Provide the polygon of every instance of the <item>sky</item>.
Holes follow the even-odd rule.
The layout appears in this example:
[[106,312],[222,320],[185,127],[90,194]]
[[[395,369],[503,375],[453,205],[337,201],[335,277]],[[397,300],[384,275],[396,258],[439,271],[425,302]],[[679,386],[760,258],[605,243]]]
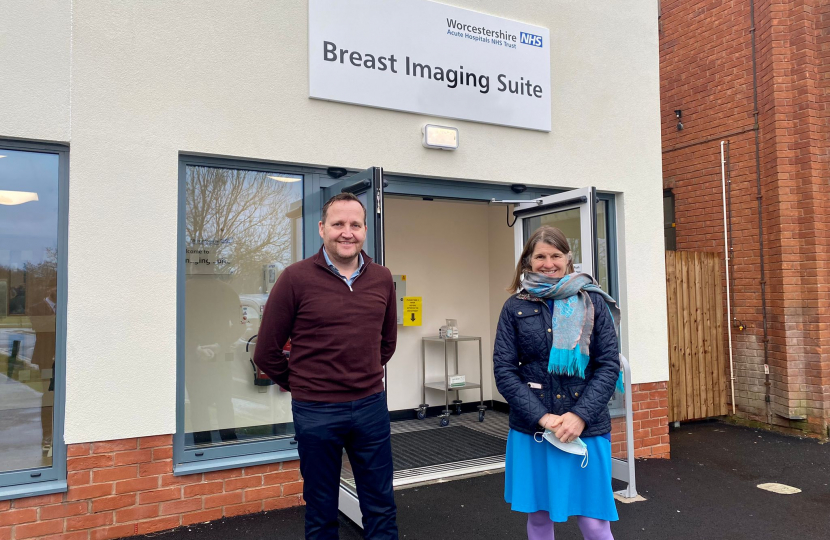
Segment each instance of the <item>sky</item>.
[[37,193],[39,200],[16,205],[0,205],[0,266],[11,266],[22,267],[23,263],[28,262],[35,265],[43,262],[47,248],[56,249],[58,235],[59,177],[58,166],[60,157],[56,154],[11,150],[0,148],[0,169],[0,190],[32,192]]

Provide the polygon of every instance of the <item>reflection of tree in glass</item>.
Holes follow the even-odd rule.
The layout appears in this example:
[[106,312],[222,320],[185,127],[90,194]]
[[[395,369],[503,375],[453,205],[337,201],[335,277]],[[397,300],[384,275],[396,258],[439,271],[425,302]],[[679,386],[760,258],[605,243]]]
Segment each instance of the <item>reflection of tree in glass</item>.
[[255,292],[262,282],[263,264],[275,262],[284,267],[291,263],[291,222],[286,216],[290,203],[301,197],[301,183],[286,183],[267,178],[272,173],[193,166],[187,168],[186,187],[186,241],[189,246],[202,246],[215,251],[216,267],[214,271],[219,274],[234,274],[234,282],[245,292]]
[[572,253],[574,253],[574,255],[581,254],[581,250],[580,241],[578,238],[568,238],[569,247],[571,248]]
[[[7,292],[7,299],[10,304],[8,314],[24,315],[32,304],[42,301],[49,293],[49,281],[57,279],[57,249],[53,247],[46,247],[42,262],[35,264],[28,262],[18,266],[8,265],[0,265],[0,279],[9,284],[10,288]],[[17,305],[17,295],[19,295],[19,305]]]
[[45,248],[44,260],[40,263],[36,265],[31,264],[27,264],[27,271],[29,274],[30,279],[35,280],[45,285],[50,279],[55,279],[57,274],[57,249],[52,247]]
[[598,237],[597,241],[598,245],[598,255],[599,253],[598,261],[599,275],[597,278],[601,288],[608,293],[608,275],[607,277],[608,262],[606,240],[604,237]]

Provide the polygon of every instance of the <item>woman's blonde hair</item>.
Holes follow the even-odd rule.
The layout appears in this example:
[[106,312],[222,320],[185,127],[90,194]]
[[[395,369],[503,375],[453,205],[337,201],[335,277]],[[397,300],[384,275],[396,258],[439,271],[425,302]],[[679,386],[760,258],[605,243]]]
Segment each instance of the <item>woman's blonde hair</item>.
[[549,226],[541,226],[531,235],[524,247],[519,260],[510,286],[506,289],[512,293],[516,292],[521,286],[521,280],[522,274],[531,270],[531,258],[537,244],[541,242],[549,245],[557,249],[568,256],[568,265],[566,271],[567,274],[573,273],[574,269],[570,247],[566,237],[560,229]]

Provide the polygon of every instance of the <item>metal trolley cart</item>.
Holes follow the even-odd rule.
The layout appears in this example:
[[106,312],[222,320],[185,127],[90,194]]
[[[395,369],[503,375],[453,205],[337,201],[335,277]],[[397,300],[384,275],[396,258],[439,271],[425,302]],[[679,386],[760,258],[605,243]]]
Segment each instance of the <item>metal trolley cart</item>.
[[[453,402],[456,414],[460,414],[462,402],[459,398],[459,390],[479,388],[480,392],[480,403],[478,407],[479,421],[483,422],[487,407],[483,404],[483,362],[481,337],[461,336],[457,338],[422,337],[422,374],[424,383],[422,387],[422,402],[416,410],[418,418],[422,420],[426,418],[427,409],[429,405],[426,403],[425,392],[427,387],[445,392],[445,408],[440,416],[440,426],[444,427],[449,425],[450,410],[449,392],[456,391],[456,398]],[[458,372],[458,343],[478,341],[479,365],[479,383],[466,382],[460,386],[450,386],[449,376],[448,342],[455,345],[455,367]],[[443,342],[444,354],[445,376],[443,380],[433,381],[426,381],[426,342]]]

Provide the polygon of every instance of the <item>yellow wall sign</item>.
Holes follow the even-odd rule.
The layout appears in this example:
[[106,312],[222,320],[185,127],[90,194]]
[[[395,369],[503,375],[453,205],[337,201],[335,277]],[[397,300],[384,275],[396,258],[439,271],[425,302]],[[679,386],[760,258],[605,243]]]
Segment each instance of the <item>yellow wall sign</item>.
[[422,326],[422,297],[410,297],[408,296],[403,298],[403,326]]

